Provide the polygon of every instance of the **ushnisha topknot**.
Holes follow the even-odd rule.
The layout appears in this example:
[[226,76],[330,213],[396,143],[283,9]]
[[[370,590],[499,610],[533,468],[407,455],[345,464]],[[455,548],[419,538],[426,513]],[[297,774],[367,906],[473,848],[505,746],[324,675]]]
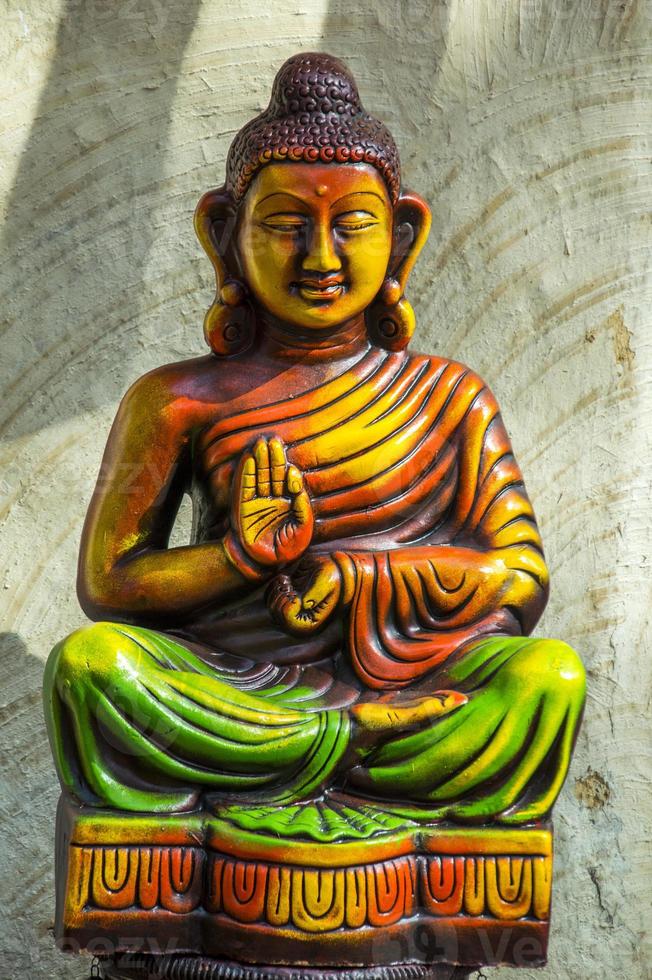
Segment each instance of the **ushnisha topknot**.
[[234,138],[228,154],[226,168],[226,187],[235,202],[239,203],[258,170],[269,162],[282,161],[325,162],[364,162],[374,166],[385,180],[392,203],[396,204],[400,191],[400,163],[397,147],[387,127],[364,110],[353,76],[341,61],[325,53],[301,53],[287,60],[276,75],[269,105],[265,111],[245,125]]

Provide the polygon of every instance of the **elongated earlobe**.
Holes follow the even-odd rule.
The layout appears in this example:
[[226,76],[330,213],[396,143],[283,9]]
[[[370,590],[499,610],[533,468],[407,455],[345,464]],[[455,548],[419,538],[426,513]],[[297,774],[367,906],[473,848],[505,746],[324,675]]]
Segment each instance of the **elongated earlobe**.
[[231,198],[223,187],[208,192],[202,196],[195,211],[194,222],[196,233],[214,268],[216,280],[216,296],[204,319],[204,336],[213,353],[218,356],[227,356],[241,353],[252,344],[255,333],[255,315],[247,296],[247,290],[242,282],[228,273],[224,255],[235,227],[235,210]]
[[366,320],[370,339],[377,345],[389,350],[398,351],[407,347],[415,328],[414,310],[404,294],[409,275],[428,236],[431,222],[430,209],[424,200],[414,193],[405,190],[400,196],[395,209],[394,232],[394,242],[387,275],[376,298],[367,311]]
[[407,347],[415,328],[415,317],[413,308],[407,299],[402,295],[400,282],[387,276],[376,298],[369,308],[366,315],[367,328],[370,338],[376,345],[392,351],[398,351]]

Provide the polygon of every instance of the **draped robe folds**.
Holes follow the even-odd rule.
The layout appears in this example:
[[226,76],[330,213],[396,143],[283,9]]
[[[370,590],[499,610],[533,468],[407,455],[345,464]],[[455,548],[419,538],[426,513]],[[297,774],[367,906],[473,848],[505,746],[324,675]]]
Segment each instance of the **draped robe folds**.
[[[494,396],[479,377],[460,364],[433,357],[369,349],[351,368],[307,391],[289,394],[282,375],[221,407],[218,418],[200,431],[192,444],[196,542],[220,539],[228,528],[233,474],[240,458],[260,436],[282,438],[289,460],[303,473],[316,520],[310,551],[332,555],[341,569],[346,599],[321,631],[306,637],[291,636],[270,618],[262,586],[240,604],[205,610],[165,631],[108,624],[101,670],[87,671],[89,645],[99,641],[80,631],[53,651],[46,682],[50,736],[62,783],[86,801],[130,809],[172,809],[195,805],[200,790],[291,802],[342,785],[363,795],[433,804],[432,814],[474,820],[502,816],[515,822],[542,817],[550,808],[565,776],[582,707],[583,680],[574,681],[577,658],[563,643],[526,639],[546,602],[547,578],[539,532]],[[448,686],[468,693],[468,703],[423,730],[383,740],[366,759],[348,749],[351,727],[347,706],[359,700],[407,700]],[[122,666],[120,685],[109,672],[110,650]],[[560,670],[571,687],[557,690]],[[71,738],[66,711],[77,717]],[[478,772],[478,759],[485,759],[486,775]]]
[[[286,443],[288,457],[304,474],[315,514],[314,550],[335,553],[354,599],[344,617],[344,646],[361,685],[372,690],[395,689],[415,684],[471,640],[498,633],[529,633],[545,602],[546,578],[540,535],[494,396],[479,377],[461,364],[421,355],[391,354],[374,349],[345,374],[293,399],[265,402],[260,390],[239,400],[245,404],[202,434],[197,444],[199,463],[224,507],[236,461],[258,436],[278,436]],[[263,656],[298,662],[333,653],[333,633],[297,642],[273,626],[259,598],[233,615],[203,617],[189,630],[211,644],[238,654],[260,650]],[[226,529],[225,523],[207,532],[216,537]]]

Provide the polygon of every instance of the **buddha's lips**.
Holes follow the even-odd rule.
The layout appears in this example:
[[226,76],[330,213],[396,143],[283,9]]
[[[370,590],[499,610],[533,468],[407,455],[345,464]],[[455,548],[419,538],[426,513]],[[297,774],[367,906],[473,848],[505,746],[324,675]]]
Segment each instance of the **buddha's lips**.
[[344,280],[334,277],[319,279],[303,279],[293,284],[305,298],[328,299],[333,299],[340,295],[344,288]]

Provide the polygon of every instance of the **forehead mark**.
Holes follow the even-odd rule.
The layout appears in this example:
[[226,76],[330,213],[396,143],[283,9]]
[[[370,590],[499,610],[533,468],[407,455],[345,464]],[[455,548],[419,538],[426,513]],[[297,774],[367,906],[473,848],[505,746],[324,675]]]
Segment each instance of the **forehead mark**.
[[315,194],[320,197],[323,197],[328,191],[328,186],[325,184],[318,184],[315,188]]

